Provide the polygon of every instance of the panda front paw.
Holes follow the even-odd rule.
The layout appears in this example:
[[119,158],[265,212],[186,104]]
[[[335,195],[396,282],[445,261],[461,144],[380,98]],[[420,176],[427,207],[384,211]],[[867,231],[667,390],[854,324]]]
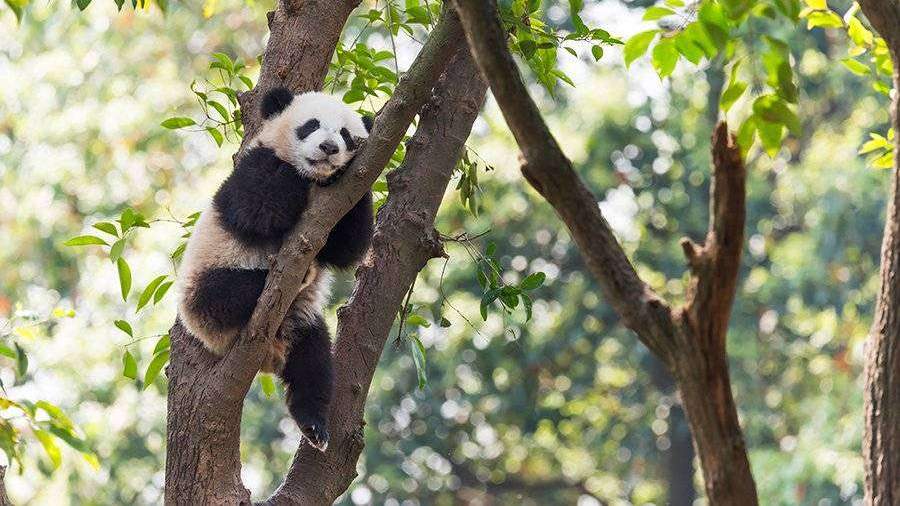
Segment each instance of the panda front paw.
[[329,439],[329,435],[324,423],[325,422],[317,422],[300,426],[300,429],[303,435],[312,446],[321,452],[325,452],[327,448]]

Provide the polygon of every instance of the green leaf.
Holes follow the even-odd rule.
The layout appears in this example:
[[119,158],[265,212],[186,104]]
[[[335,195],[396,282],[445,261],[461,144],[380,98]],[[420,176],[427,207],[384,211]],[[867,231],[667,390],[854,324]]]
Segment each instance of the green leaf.
[[533,301],[529,295],[525,293],[520,294],[520,295],[526,315],[526,322],[532,318]]
[[221,132],[217,128],[211,127],[207,127],[206,130],[220,148],[223,143],[224,138]]
[[848,21],[848,25],[847,29],[848,35],[856,46],[868,47],[872,45],[874,41],[874,37],[872,32],[865,28],[859,19],[855,17],[851,17]]
[[41,409],[46,412],[57,425],[65,429],[70,430],[74,430],[74,425],[70,419],[68,418],[60,408],[48,402],[48,401],[41,400],[35,403],[35,409]]
[[15,350],[4,344],[0,343],[0,355],[6,356],[6,357],[14,359],[16,358],[16,354]]
[[781,140],[782,142],[784,128],[782,124],[769,122],[757,117],[755,122],[756,128],[763,146],[767,154],[771,157],[775,157],[778,153],[781,147]]
[[196,125],[196,123],[193,119],[185,117],[173,117],[165,120],[161,123],[161,126],[168,129],[177,129],[184,128],[190,126]]
[[169,334],[165,334],[158,340],[154,348],[153,353],[155,355],[160,352],[166,350],[170,350],[170,338]]
[[229,114],[227,109],[222,104],[217,101],[213,100],[207,100],[207,104],[213,107],[221,117],[223,122],[228,122],[230,118],[230,114]]
[[143,386],[144,389],[148,388],[155,380],[169,359],[169,350],[164,350],[155,354],[155,355],[148,366],[145,374]]
[[65,246],[74,246],[97,245],[108,245],[108,243],[102,239],[96,236],[90,235],[83,235],[72,238],[64,243]]
[[806,14],[807,24],[807,29],[811,29],[816,27],[829,28],[840,28],[844,27],[842,19],[833,12],[829,11],[813,11]]
[[425,368],[426,364],[426,350],[416,334],[410,334],[409,337],[411,351],[416,369],[419,389],[423,390],[427,384],[427,377]]
[[841,61],[844,66],[850,70],[854,74],[862,76],[866,75],[870,73],[870,68],[864,64],[854,59],[850,58],[845,58],[841,60]]
[[683,31],[673,38],[676,48],[682,56],[696,66],[700,62],[705,54],[704,50],[690,35],[688,31]]
[[133,356],[130,351],[126,350],[123,356],[123,376],[127,378],[133,379],[137,379],[137,364]]
[[524,290],[534,290],[542,286],[546,278],[545,272],[535,272],[526,277],[519,285],[520,288]]
[[364,100],[366,95],[362,89],[352,88],[345,93],[343,97],[343,101],[348,104],[353,103],[359,102]]
[[733,105],[743,94],[747,88],[748,84],[740,81],[735,81],[728,86],[724,91],[719,101],[721,110],[722,109],[726,114]]
[[24,9],[30,2],[30,0],[5,0],[6,5],[11,9],[16,17],[17,22],[21,22],[24,13]]
[[870,133],[870,140],[863,144],[863,145],[858,152],[860,154],[866,154],[881,149],[891,149],[892,145],[888,139],[876,133]]
[[594,45],[596,46],[592,46],[591,50],[592,54],[595,59],[595,61],[599,61],[602,57],[604,53],[602,46],[598,45]]
[[647,8],[643,17],[643,20],[648,21],[657,20],[669,16],[677,14],[672,10],[664,7],[656,6],[652,6]]
[[480,304],[480,309],[481,315],[484,321],[488,320],[487,319],[487,310],[488,306],[492,303],[499,297],[501,290],[499,289],[493,289],[484,293]]
[[18,343],[14,343],[15,350],[16,354],[16,376],[20,379],[24,378],[26,374],[28,369],[29,361],[27,355],[22,347]]
[[133,337],[133,330],[131,325],[127,321],[123,320],[115,320],[114,325],[122,331],[131,337]]
[[122,255],[125,245],[125,239],[123,238],[118,240],[114,243],[110,249],[109,253],[110,261],[115,264]]
[[651,43],[659,32],[660,31],[655,29],[637,33],[626,41],[623,51],[626,67],[630,66],[631,63],[645,54]]
[[75,3],[79,10],[84,11],[88,6],[91,2],[91,0],[75,0]]
[[537,47],[536,43],[531,40],[523,40],[518,43],[519,50],[526,59],[531,59],[534,55],[536,51]]
[[116,227],[113,223],[109,222],[99,222],[91,225],[96,229],[107,233],[116,237],[118,237],[118,231]]
[[872,168],[885,169],[889,169],[893,168],[894,162],[894,154],[892,150],[881,155],[871,162]]
[[58,468],[61,463],[61,453],[59,448],[50,433],[40,429],[34,428],[33,432],[35,436],[41,444],[46,454],[49,458],[54,469]]
[[270,374],[260,374],[258,377],[261,388],[266,398],[272,398],[275,393],[276,387],[272,377]]
[[131,288],[132,277],[130,268],[128,264],[124,259],[124,258],[119,257],[116,262],[120,284],[120,287],[123,300],[127,300],[127,298]]
[[162,299],[173,284],[173,281],[167,281],[159,286],[155,293],[153,298],[154,304],[158,304]]
[[501,290],[500,295],[500,299],[503,304],[510,309],[516,308],[519,302],[519,294],[522,293],[520,287],[508,286],[504,286]]
[[781,98],[774,95],[764,95],[759,97],[754,101],[753,106],[754,114],[766,122],[787,126],[794,134],[799,135],[801,129],[800,120]]
[[671,39],[662,39],[653,49],[651,58],[651,62],[661,79],[671,75],[677,63],[679,55],[674,43]]
[[139,298],[137,306],[135,311],[139,311],[147,304],[148,304],[155,292],[159,286],[167,277],[167,275],[160,275],[152,280],[145,288],[141,294]]
[[444,328],[448,328],[452,325],[450,321],[446,318],[445,317],[441,317],[440,322],[440,327]]
[[406,320],[406,324],[410,326],[419,326],[427,328],[431,326],[431,323],[423,317],[417,314],[413,313],[414,314],[409,314]]

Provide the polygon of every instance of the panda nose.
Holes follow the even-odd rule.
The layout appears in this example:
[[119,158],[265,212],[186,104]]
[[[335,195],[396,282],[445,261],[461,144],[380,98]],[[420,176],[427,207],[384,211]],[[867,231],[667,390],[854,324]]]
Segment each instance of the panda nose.
[[337,154],[339,150],[338,146],[335,143],[328,141],[319,144],[319,149],[327,155],[332,155]]

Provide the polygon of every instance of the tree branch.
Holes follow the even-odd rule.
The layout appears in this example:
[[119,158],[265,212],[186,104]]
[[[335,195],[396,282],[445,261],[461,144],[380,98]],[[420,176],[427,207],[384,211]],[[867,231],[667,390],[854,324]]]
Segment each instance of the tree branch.
[[596,198],[584,184],[550,132],[536,106],[528,93],[509,50],[494,0],[452,0],[460,17],[468,43],[481,70],[489,82],[494,95],[525,159],[522,171],[526,179],[553,207],[567,226],[585,259],[587,266],[601,286],[606,298],[623,320],[624,324],[635,332],[644,344],[666,363],[670,361],[673,325],[670,310],[663,300],[640,279],[602,214]]
[[740,149],[725,122],[719,122],[712,137],[713,174],[710,189],[710,215],[708,232],[703,245],[699,246],[686,237],[681,243],[692,271],[692,279],[684,311],[693,330],[691,334],[702,340],[701,349],[724,355],[726,334],[735,295],[743,244],[746,210],[746,171]]
[[371,381],[397,311],[408,288],[429,259],[445,255],[433,223],[440,204],[486,92],[486,86],[464,46],[449,65],[432,98],[422,111],[415,135],[410,139],[406,157],[402,166],[388,175],[389,198],[379,212],[371,255],[358,271],[356,285],[348,303],[339,310],[338,338],[335,346],[336,386],[329,430],[333,440],[324,455],[305,444],[299,449],[286,480],[267,504],[331,504],[349,485],[356,476],[356,463],[363,448],[364,407]]

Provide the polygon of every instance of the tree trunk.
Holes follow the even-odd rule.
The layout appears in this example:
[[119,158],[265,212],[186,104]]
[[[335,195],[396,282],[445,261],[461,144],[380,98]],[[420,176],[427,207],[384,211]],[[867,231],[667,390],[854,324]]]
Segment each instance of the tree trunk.
[[863,444],[866,504],[874,506],[895,506],[900,503],[900,95],[900,0],[859,0],[862,10],[875,29],[886,41],[893,59],[893,87],[891,111],[894,134],[894,164],[881,253],[880,286],[872,328],[866,346],[864,376],[865,380],[864,395],[865,430]]

